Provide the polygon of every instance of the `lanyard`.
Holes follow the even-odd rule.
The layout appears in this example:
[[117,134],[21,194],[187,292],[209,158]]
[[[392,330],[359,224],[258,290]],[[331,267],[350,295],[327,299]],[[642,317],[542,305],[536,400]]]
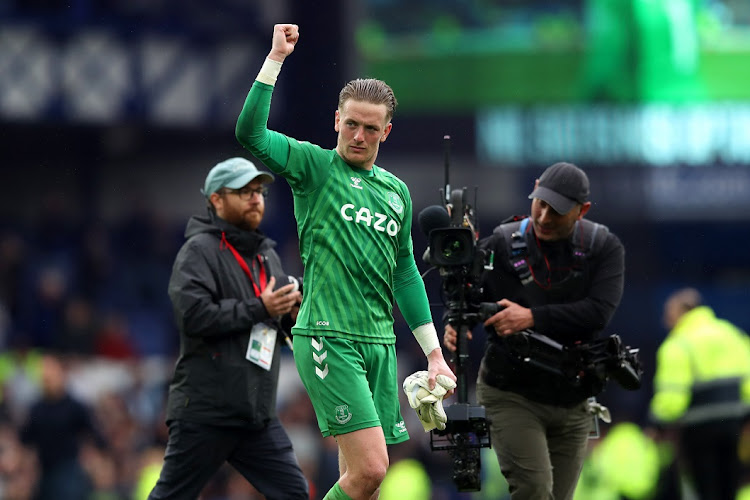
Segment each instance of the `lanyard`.
[[[257,256],[257,261],[260,266],[259,277],[260,289],[253,279],[251,272],[247,263],[233,246],[227,240],[223,231],[222,233],[222,239],[220,244],[230,249],[238,263],[250,280],[254,288],[256,297],[259,297],[261,293],[266,287],[267,280],[265,267],[260,255]],[[253,265],[255,268],[255,261],[253,261]]]

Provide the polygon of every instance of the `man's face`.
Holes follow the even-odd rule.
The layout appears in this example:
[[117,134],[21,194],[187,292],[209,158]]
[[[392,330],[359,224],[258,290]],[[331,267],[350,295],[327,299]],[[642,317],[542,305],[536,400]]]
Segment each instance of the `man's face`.
[[257,229],[263,218],[265,207],[265,203],[264,196],[259,192],[264,186],[260,179],[255,179],[242,188],[235,190],[225,188],[222,192],[213,193],[211,196],[217,215],[231,224],[245,230],[253,230]]
[[385,141],[392,127],[391,122],[386,122],[387,110],[385,104],[375,104],[367,102],[348,99],[343,105],[341,109],[336,110],[335,117],[335,129],[338,133],[337,145],[336,149],[339,155],[349,164],[358,168],[371,169],[376,159],[379,149],[379,144]]
[[590,206],[590,202],[576,205],[566,214],[561,214],[557,212],[546,202],[538,198],[534,198],[531,207],[531,218],[535,233],[539,240],[548,241],[556,241],[565,239],[569,237],[573,231],[574,227],[576,221],[581,219],[588,210]]
[[664,307],[664,312],[662,320],[664,325],[667,330],[672,330],[677,323],[680,318],[684,313],[684,309],[680,302],[674,298],[667,301]]
[[41,373],[42,389],[46,397],[53,399],[58,399],[65,393],[66,387],[66,376],[64,368],[59,360],[50,356],[46,356],[42,359],[41,368]]

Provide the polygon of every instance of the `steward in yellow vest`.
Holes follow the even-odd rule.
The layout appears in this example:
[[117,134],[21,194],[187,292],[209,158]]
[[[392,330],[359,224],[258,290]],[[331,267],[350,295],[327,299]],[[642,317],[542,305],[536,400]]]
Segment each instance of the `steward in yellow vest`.
[[690,478],[699,497],[703,500],[735,498],[739,480],[738,444],[741,428],[750,407],[750,338],[741,330],[726,320],[717,318],[713,310],[703,304],[699,291],[689,288],[678,291],[670,296],[665,304],[664,321],[670,332],[658,350],[653,399],[650,408],[654,421],[663,427],[676,431],[680,450],[679,454],[684,473]]

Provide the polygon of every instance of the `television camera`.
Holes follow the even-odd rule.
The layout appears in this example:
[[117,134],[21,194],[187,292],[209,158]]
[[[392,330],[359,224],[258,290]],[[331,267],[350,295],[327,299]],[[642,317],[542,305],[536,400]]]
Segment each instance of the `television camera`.
[[[546,336],[532,330],[525,330],[513,335],[506,336],[505,340],[510,350],[520,360],[566,379],[572,385],[594,395],[602,391],[609,380],[613,380],[626,390],[636,390],[640,388],[642,371],[639,355],[639,349],[625,345],[619,335],[614,334],[607,337],[571,346],[565,346]],[[482,308],[489,317],[500,311],[503,307],[492,303],[483,303]]]
[[445,135],[445,188],[440,190],[444,205],[432,205],[419,213],[418,223],[430,242],[423,258],[438,270],[441,278],[441,288],[446,310],[443,320],[454,326],[457,336],[454,366],[457,379],[456,402],[445,408],[448,419],[444,430],[432,430],[430,436],[431,451],[448,451],[453,461],[453,480],[459,491],[479,491],[481,487],[480,473],[481,469],[480,448],[491,447],[489,423],[485,415],[485,407],[468,403],[467,379],[466,375],[469,359],[467,332],[486,318],[492,304],[479,305],[481,294],[480,280],[483,270],[491,268],[491,257],[477,247],[478,233],[476,214],[473,206],[467,202],[466,188],[451,191],[449,180],[449,155],[450,137]]

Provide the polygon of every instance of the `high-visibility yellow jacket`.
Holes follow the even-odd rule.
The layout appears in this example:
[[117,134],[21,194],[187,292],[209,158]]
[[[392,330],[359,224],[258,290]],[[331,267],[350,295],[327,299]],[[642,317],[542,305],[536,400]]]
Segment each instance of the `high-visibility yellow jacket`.
[[618,500],[625,498],[633,500],[644,500],[652,498],[657,488],[662,468],[666,463],[662,458],[663,452],[659,449],[659,445],[634,423],[624,422],[614,425],[593,449],[584,463],[583,470],[573,500]]
[[660,422],[676,422],[687,425],[743,416],[750,406],[750,337],[728,321],[717,318],[713,310],[706,306],[699,306],[685,313],[678,321],[658,350],[653,399],[650,408],[653,417]]

